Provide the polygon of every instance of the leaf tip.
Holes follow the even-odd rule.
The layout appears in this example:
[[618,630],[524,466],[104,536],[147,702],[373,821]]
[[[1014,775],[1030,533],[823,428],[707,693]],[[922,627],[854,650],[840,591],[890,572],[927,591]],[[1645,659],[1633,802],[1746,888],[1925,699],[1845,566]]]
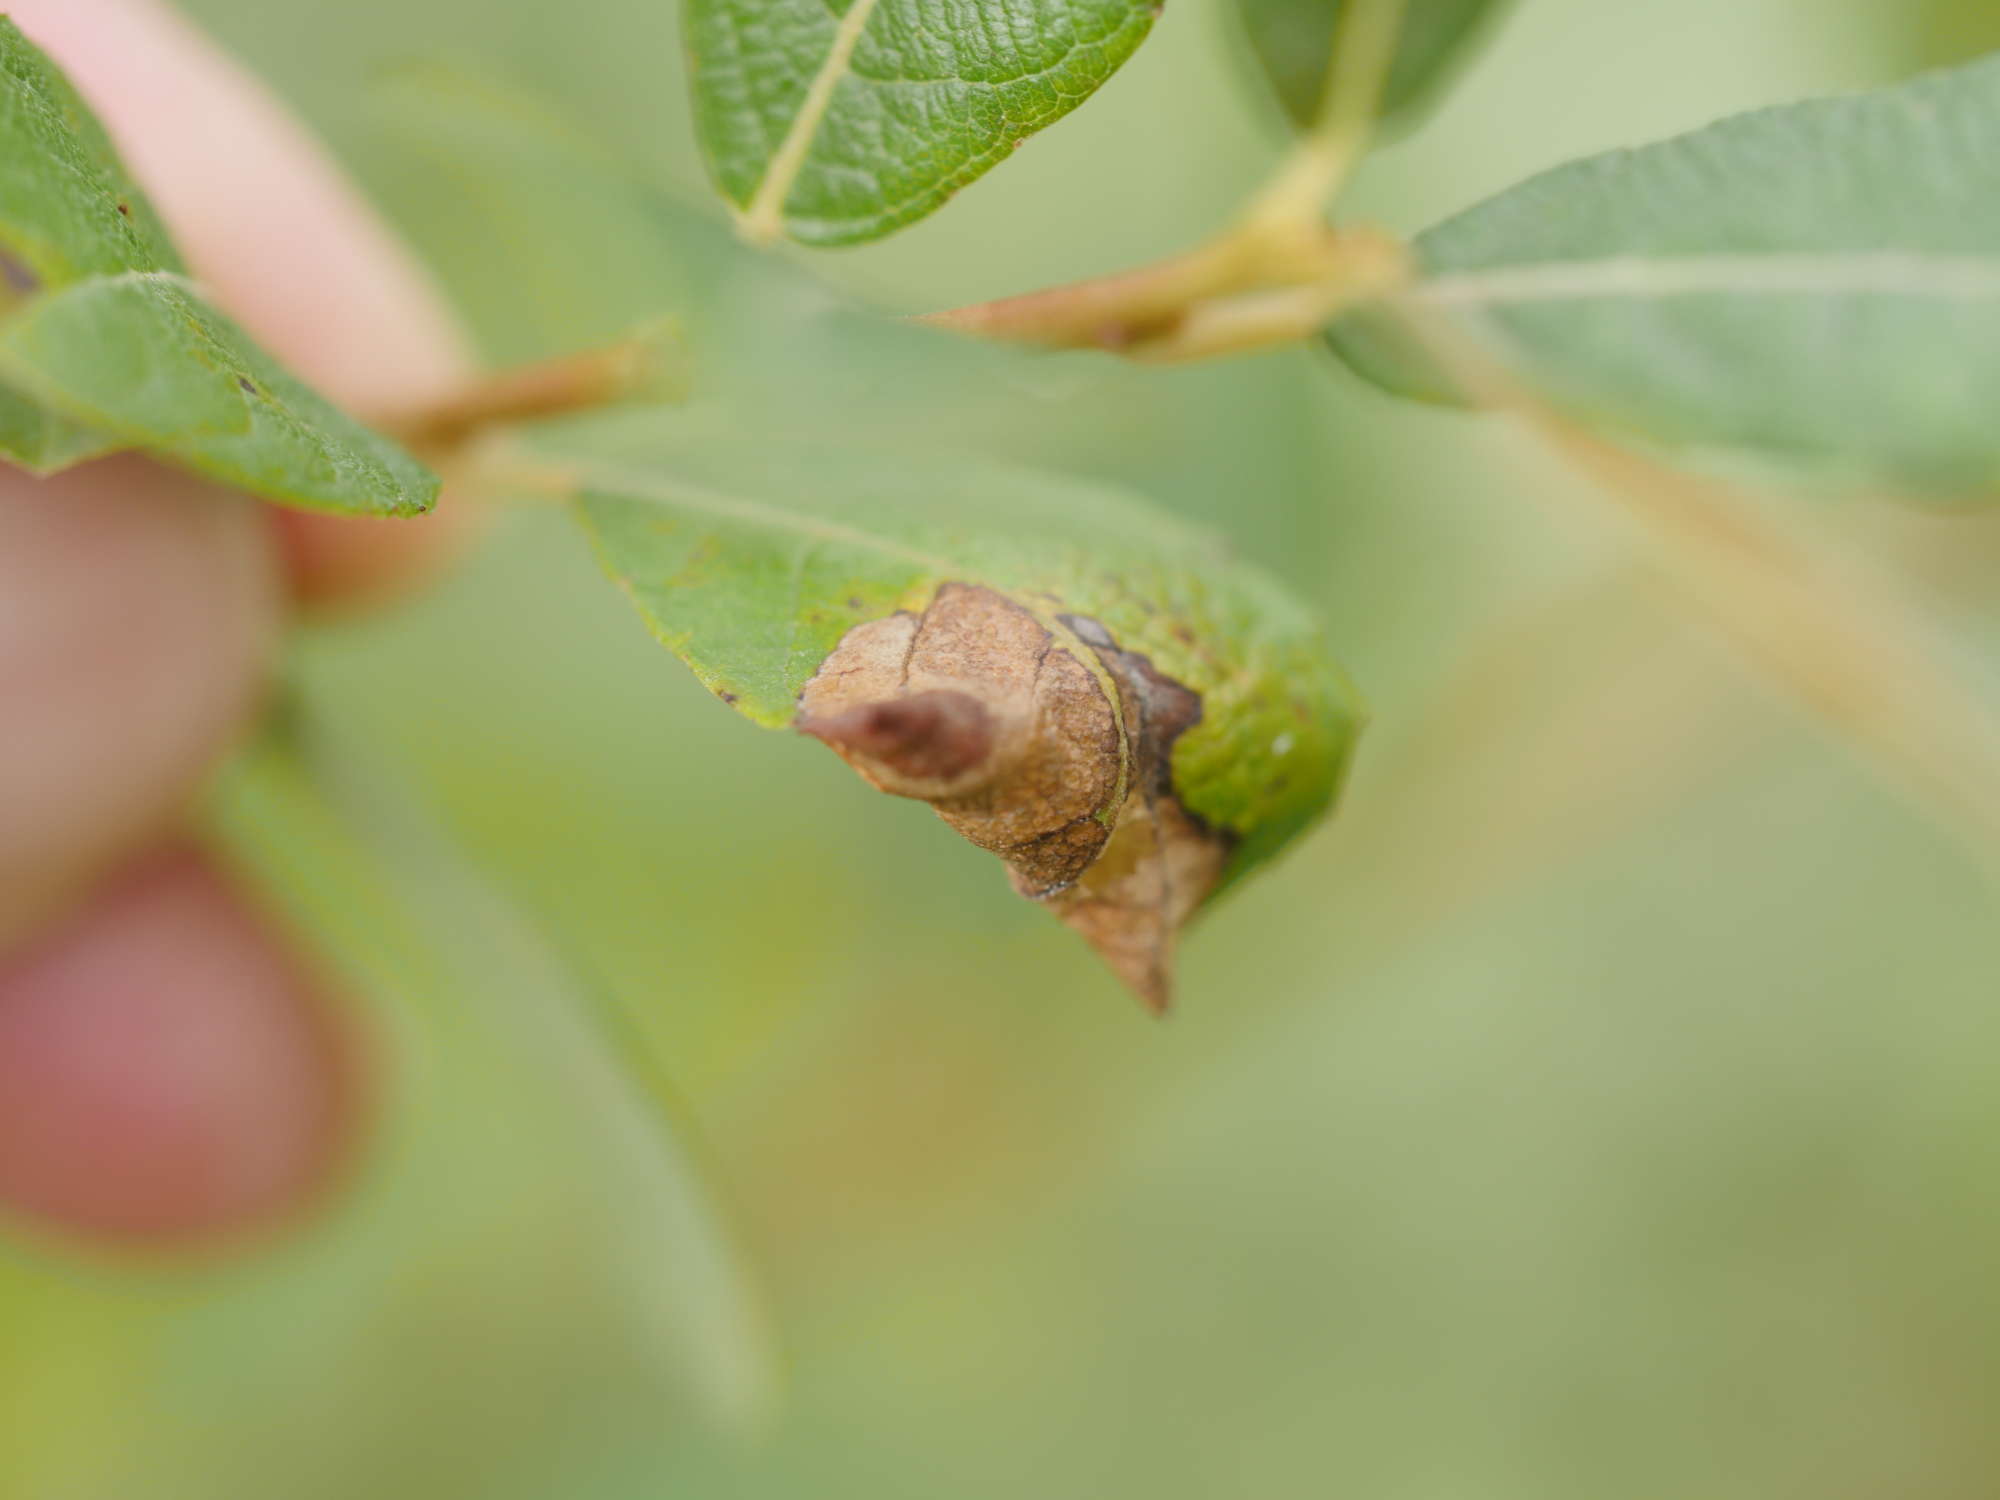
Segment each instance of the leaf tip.
[[795,722],[799,731],[820,740],[848,760],[865,762],[876,773],[869,778],[900,795],[924,796],[941,787],[958,784],[991,761],[997,744],[994,717],[980,700],[962,691],[933,690],[879,700],[820,716],[802,712]]

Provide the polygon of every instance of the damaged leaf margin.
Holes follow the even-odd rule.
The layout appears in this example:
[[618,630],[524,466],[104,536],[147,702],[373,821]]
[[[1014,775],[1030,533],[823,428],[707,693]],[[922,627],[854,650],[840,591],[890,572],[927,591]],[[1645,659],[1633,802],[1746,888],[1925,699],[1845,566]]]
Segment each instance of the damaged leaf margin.
[[1357,696],[1328,653],[1316,621],[1268,578],[1227,558],[1216,540],[1114,492],[1041,474],[927,458],[609,423],[540,446],[611,572],[655,631],[724,700],[767,727],[797,726],[832,746],[879,788],[931,802],[950,825],[1007,861],[1016,887],[1080,930],[1151,1005],[1165,1005],[1174,932],[1205,900],[1275,853],[1332,804],[1362,718]]

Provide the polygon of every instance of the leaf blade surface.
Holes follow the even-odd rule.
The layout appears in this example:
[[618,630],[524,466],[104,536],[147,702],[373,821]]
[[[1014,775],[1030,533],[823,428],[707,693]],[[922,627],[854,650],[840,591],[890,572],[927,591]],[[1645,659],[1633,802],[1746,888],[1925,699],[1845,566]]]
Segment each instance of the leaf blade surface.
[[783,233],[808,244],[833,245],[872,240],[921,219],[1095,92],[1136,51],[1156,16],[1154,0],[966,0],[946,7],[927,0],[692,0],[686,15],[687,47],[693,78],[697,132],[717,185],[760,239]]
[[210,303],[202,288],[189,279],[160,220],[77,91],[13,23],[0,15],[0,456],[41,474],[120,448],[134,448],[283,503],[353,514],[412,515],[431,507],[437,480],[393,443],[338,410],[284,370]]
[[[1567,164],[1501,194],[1418,237],[1419,298],[1488,326],[1519,376],[1570,416],[1598,428],[1675,448],[1737,450],[1805,480],[1951,499],[1991,493],[2000,483],[2000,439],[1986,394],[2000,385],[2000,210],[1988,188],[2000,166],[2000,58],[1882,91],[1757,111],[1666,142]],[[1406,395],[1455,400],[1450,382],[1367,312],[1334,327],[1332,342],[1362,374]]]

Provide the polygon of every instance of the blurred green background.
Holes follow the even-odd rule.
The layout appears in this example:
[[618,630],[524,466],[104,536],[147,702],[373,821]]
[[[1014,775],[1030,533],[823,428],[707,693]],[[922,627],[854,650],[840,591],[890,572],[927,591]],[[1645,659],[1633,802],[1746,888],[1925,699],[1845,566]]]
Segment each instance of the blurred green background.
[[[610,1087],[588,1067],[546,1086],[533,1040],[494,1043],[475,1012],[412,1023],[411,1110],[327,1219],[260,1261],[183,1270],[102,1264],[25,1240],[0,1263],[0,1496],[8,1500],[237,1500],[241,1497],[1146,1500],[1324,1495],[1423,1500],[1991,1496],[2000,1473],[2000,926],[1975,863],[1734,662],[1550,460],[1498,425],[1395,405],[1303,351],[1167,374],[1081,359],[988,374],[977,356],[935,392],[832,359],[788,367],[778,293],[765,341],[737,354],[786,406],[867,409],[887,429],[1121,481],[1228,533],[1322,608],[1378,714],[1342,819],[1208,920],[1187,945],[1181,1013],[1151,1024],[1074,941],[917,806],[884,802],[822,752],[729,715],[647,637],[558,516],[513,516],[453,582],[393,617],[318,633],[302,669],[321,710],[402,770],[455,836],[629,1015],[682,1098],[778,1329],[788,1387],[774,1416],[725,1423],[654,1344],[684,1339],[708,1269],[653,1257],[640,1210],[582,1192],[609,1148],[579,1102]],[[654,180],[698,194],[672,4],[646,0],[197,0],[191,8],[314,122],[424,252],[495,359],[549,353],[675,305],[672,277],[576,184],[523,167],[504,205],[455,178],[448,132],[412,138],[405,66],[441,58],[522,86]],[[1366,167],[1354,211],[1408,231],[1557,159],[1667,134],[1755,104],[1881,83],[2000,42],[1994,6],[1861,0],[1524,0],[1431,123]],[[1152,42],[1101,96],[934,219],[885,245],[813,259],[819,273],[908,309],[988,297],[1169,252],[1217,225],[1280,149],[1274,124],[1235,77],[1219,0],[1173,0]],[[1989,522],[1889,516],[1858,504],[1827,519],[1909,571],[1976,660],[2000,535]]]

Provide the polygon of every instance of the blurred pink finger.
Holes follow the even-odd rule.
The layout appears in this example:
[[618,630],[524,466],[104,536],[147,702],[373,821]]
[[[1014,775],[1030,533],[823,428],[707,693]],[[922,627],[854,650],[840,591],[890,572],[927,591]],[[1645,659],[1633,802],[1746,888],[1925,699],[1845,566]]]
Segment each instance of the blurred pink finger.
[[69,922],[0,966],[0,1202],[11,1212],[112,1240],[160,1244],[271,1223],[296,1211],[331,1163],[345,1110],[341,1049],[307,984],[219,880],[190,854],[153,859],[123,878]]
[[0,470],[0,955],[117,860],[159,835],[181,811],[211,763],[253,713],[276,641],[280,603],[277,572],[260,519],[249,502],[134,460],[119,458],[41,483]]

